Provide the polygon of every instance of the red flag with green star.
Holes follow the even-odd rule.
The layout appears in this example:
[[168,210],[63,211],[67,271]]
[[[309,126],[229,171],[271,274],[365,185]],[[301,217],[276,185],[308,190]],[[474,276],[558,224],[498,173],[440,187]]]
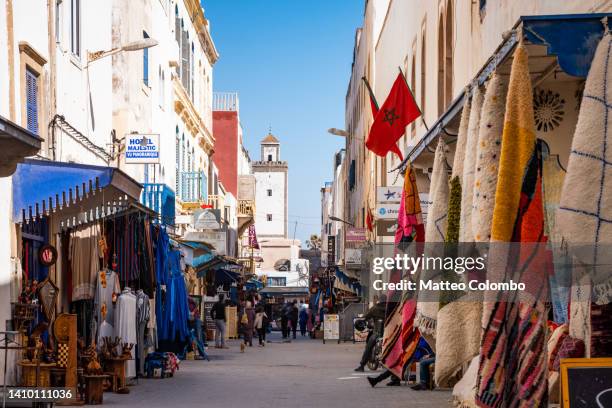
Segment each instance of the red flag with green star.
[[403,136],[406,127],[422,114],[420,110],[401,72],[400,72],[393,85],[387,98],[376,114],[367,139],[366,144],[367,148],[379,156],[385,156],[390,150],[398,155],[402,161],[403,159],[402,154],[396,143]]

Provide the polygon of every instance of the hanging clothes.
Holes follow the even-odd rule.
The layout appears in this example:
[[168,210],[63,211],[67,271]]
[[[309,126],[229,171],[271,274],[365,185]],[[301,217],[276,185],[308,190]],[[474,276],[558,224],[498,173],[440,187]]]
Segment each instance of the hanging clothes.
[[136,294],[136,305],[137,311],[136,315],[137,327],[137,346],[138,372],[140,375],[144,375],[144,366],[146,354],[145,350],[146,346],[145,341],[145,333],[150,317],[150,307],[149,298],[143,290],[138,290]]
[[[115,324],[114,328],[115,336],[120,337],[123,343],[130,343],[135,345],[137,342],[136,317],[136,296],[130,292],[130,288],[125,287],[118,299],[115,311]],[[131,349],[132,360],[127,361],[126,377],[131,378],[136,377],[135,352],[135,348]]]
[[[114,329],[115,319],[115,303],[118,297],[121,292],[119,283],[119,279],[116,273],[108,269],[99,271],[96,285],[96,289],[94,299],[95,321],[97,325],[97,334],[96,339],[98,347],[101,347],[103,337],[111,335]],[[103,331],[102,328],[103,323],[106,323]]]
[[100,227],[97,223],[82,227],[78,227],[71,232],[70,241],[70,260],[72,272],[72,301],[90,299],[94,298],[95,289],[96,275],[100,268],[100,260],[103,255],[100,251],[98,242],[100,238]]
[[180,264],[181,252],[171,248],[168,235],[163,229],[159,229],[156,244],[156,277],[157,281],[156,294],[157,333],[159,341],[184,341],[189,334],[187,323],[189,314],[186,286]]

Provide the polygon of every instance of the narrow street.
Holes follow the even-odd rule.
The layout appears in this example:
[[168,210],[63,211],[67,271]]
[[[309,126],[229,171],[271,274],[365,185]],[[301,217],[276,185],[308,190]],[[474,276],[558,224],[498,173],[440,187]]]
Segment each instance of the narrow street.
[[116,407],[129,407],[138,405],[148,407],[191,407],[199,406],[233,408],[251,407],[255,408],[274,407],[345,407],[349,405],[354,408],[391,407],[406,407],[409,400],[411,407],[452,407],[450,391],[414,391],[405,385],[398,387],[387,387],[383,384],[372,389],[365,379],[366,373],[353,373],[364,344],[340,343],[329,343],[300,338],[290,343],[280,343],[280,333],[273,333],[265,349],[255,345],[241,354],[238,341],[231,341],[229,350],[210,349],[211,361],[183,361],[174,377],[167,379],[140,379],[139,384],[131,387],[130,395],[104,394],[104,405]]

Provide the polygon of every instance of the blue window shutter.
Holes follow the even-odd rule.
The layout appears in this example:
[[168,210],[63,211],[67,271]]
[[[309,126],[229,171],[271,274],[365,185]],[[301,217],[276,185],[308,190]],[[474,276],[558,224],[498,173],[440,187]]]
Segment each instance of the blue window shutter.
[[[148,52],[148,48],[144,48],[146,49],[143,49],[143,80],[144,84],[148,86],[149,84],[149,67]],[[145,32],[143,30],[143,38],[147,39],[150,36]]]
[[38,82],[37,84],[38,75],[26,67],[26,107],[27,129],[36,134],[39,132],[38,123]]
[[180,139],[178,133],[178,128],[177,126],[175,140],[176,141],[175,154],[176,163],[175,172],[175,192],[177,196],[179,194],[180,172],[179,174],[180,158]]

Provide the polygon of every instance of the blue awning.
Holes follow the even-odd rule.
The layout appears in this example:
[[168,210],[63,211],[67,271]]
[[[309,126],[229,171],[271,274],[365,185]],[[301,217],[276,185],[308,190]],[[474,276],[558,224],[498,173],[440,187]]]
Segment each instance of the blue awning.
[[138,202],[142,186],[118,168],[41,160],[27,159],[22,163],[18,164],[17,169],[13,177],[13,219],[18,222],[38,215],[42,216],[61,211],[61,216],[74,216],[80,212],[87,212],[110,203],[116,207],[132,202]]

